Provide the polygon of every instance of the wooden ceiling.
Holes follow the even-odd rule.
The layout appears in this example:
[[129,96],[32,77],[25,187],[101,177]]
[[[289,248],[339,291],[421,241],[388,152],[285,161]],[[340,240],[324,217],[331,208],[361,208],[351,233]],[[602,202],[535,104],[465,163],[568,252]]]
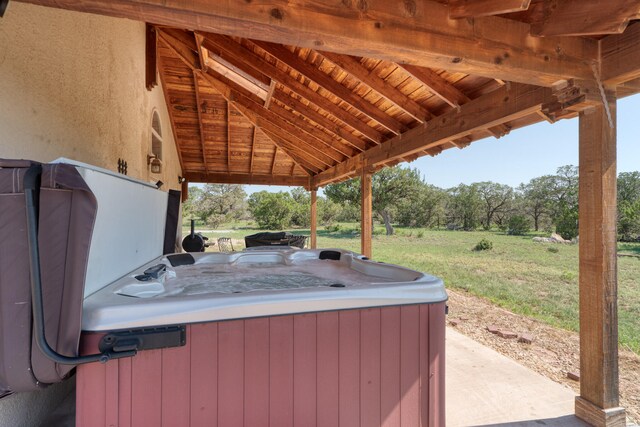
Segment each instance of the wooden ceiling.
[[595,103],[601,103],[604,91],[624,97],[640,91],[640,22],[639,0],[397,0],[354,0],[332,1],[272,0],[268,2],[232,0],[82,0],[28,0],[33,3],[139,19],[152,23],[153,46],[157,46],[157,62],[185,177],[190,181],[295,185],[313,188],[357,175],[361,169],[373,170],[426,155],[436,155],[448,148],[463,148],[484,137],[501,137],[514,129],[543,120],[553,121],[574,116]]

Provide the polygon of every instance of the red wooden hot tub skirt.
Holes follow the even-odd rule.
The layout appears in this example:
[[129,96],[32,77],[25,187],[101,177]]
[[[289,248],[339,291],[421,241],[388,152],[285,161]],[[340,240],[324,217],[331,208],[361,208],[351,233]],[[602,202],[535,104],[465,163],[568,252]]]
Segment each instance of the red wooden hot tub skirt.
[[233,426],[325,426],[329,427],[380,426],[444,426],[444,361],[445,303],[438,303],[303,314],[195,324],[187,326],[187,345],[179,348],[143,351],[133,358],[79,366],[77,370],[77,423],[78,427],[107,426],[130,427]]

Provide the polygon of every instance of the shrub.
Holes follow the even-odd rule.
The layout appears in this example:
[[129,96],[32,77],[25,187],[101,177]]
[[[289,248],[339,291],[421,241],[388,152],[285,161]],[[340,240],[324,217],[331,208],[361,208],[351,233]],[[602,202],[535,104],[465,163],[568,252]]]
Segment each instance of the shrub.
[[328,225],[325,227],[326,231],[331,232],[329,233],[337,232],[341,230],[341,226],[340,224],[337,224],[333,225]]
[[525,216],[521,215],[514,215],[509,219],[507,229],[507,233],[510,235],[523,235],[527,233],[530,229],[530,225],[528,220]]
[[558,217],[556,225],[556,232],[560,235],[566,240],[571,240],[578,235],[578,214],[577,210],[563,209],[562,214]]
[[473,249],[475,251],[480,251],[491,250],[493,247],[493,243],[490,241],[486,239],[481,239],[476,245]]

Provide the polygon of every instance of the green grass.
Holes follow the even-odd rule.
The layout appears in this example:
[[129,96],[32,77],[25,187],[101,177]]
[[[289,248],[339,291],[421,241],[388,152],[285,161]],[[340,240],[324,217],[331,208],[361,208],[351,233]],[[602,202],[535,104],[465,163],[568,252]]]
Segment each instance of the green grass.
[[[509,236],[502,233],[480,231],[472,232],[398,228],[395,236],[384,236],[384,227],[376,225],[373,240],[373,259],[401,265],[442,277],[448,288],[468,291],[511,311],[538,319],[556,327],[577,331],[579,326],[578,309],[578,245],[557,245],[532,242],[532,236]],[[640,258],[620,257],[618,261],[619,309],[619,343],[640,354]],[[331,247],[359,251],[360,243],[357,224],[340,224],[340,230],[328,233],[322,226],[318,232],[318,247]],[[239,223],[219,227],[230,232],[226,233],[204,233],[209,236],[240,238],[258,231],[255,224]],[[619,243],[619,251],[631,254],[640,254],[640,243]],[[473,247],[483,238],[493,242],[493,249],[485,251],[472,251]],[[290,232],[308,235],[309,229],[297,229]],[[550,247],[556,248],[558,252],[550,251]]]

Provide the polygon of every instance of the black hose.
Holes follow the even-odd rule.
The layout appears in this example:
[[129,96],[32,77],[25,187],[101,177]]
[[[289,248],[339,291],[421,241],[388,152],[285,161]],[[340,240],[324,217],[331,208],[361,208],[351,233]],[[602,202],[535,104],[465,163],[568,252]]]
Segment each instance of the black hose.
[[27,217],[27,229],[29,249],[30,272],[32,300],[32,308],[34,320],[35,338],[36,343],[41,352],[49,359],[59,364],[74,365],[99,361],[105,363],[111,359],[135,356],[137,351],[112,352],[72,357],[59,354],[51,348],[46,339],[45,330],[44,310],[38,242],[38,192],[40,177],[42,170],[41,165],[33,165],[26,171],[24,178],[24,187]]

